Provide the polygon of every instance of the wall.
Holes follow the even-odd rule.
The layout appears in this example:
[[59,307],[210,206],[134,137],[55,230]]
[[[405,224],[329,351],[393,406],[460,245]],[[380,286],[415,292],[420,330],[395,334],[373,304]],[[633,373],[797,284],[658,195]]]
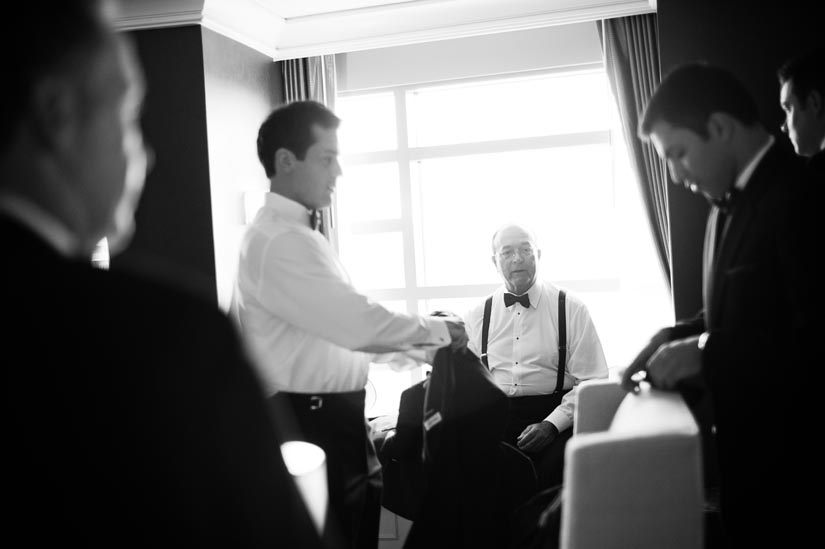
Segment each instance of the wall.
[[249,188],[266,186],[266,178],[256,159],[255,142],[258,127],[273,106],[279,102],[280,84],[278,66],[267,56],[198,25],[178,27],[132,31],[147,79],[147,93],[143,123],[145,138],[156,154],[155,166],[147,177],[145,190],[136,215],[137,229],[133,243],[124,253],[111,259],[110,269],[159,270],[185,287],[226,308],[228,304],[237,256],[237,245],[243,220],[243,192]]
[[144,192],[136,214],[137,230],[131,246],[120,255],[112,258],[109,268],[162,269],[166,275],[174,276],[180,283],[212,300],[216,300],[213,238],[206,134],[202,45],[199,25],[173,28],[132,31],[146,76],[147,92],[143,121],[145,140],[156,152],[155,168],[148,175]]
[[[764,3],[740,0],[658,0],[659,40],[663,73],[681,62],[704,60],[731,69],[753,93],[763,119],[782,145],[790,148],[787,138],[779,130],[783,114],[778,103],[779,89],[774,72],[786,58],[803,50],[823,43],[821,3],[798,0],[786,0],[780,3]],[[674,270],[674,300],[677,319],[694,315],[701,308],[701,251],[707,205],[682,187],[670,186],[669,192]],[[820,14],[813,9],[818,3]]]
[[203,37],[207,135],[211,189],[212,231],[214,239],[216,280],[218,304],[228,311],[234,277],[237,269],[240,238],[245,227],[243,194],[247,191],[268,191],[268,180],[257,158],[256,145],[257,133],[260,125],[275,105],[283,102],[280,71],[271,58],[210,30],[203,28]]

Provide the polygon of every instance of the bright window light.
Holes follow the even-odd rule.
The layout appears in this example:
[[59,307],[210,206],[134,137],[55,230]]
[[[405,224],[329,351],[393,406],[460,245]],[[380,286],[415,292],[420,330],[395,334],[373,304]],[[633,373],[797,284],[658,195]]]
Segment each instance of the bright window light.
[[[424,314],[440,310],[464,314],[502,283],[491,260],[491,235],[498,226],[509,221],[525,223],[537,232],[541,250],[540,275],[574,293],[586,303],[595,321],[610,368],[626,366],[656,329],[672,322],[672,304],[653,244],[637,184],[630,170],[605,71],[591,66],[581,70],[575,68],[521,76],[506,76],[434,85],[410,85],[386,90],[342,93],[336,100],[336,111],[343,120],[339,134],[345,175],[340,179],[336,194],[338,251],[357,288],[393,310]],[[423,376],[421,369],[408,373],[391,372],[387,366],[373,365],[370,382],[377,395],[371,401],[368,417],[396,412],[399,392]]]
[[415,89],[407,92],[407,102],[410,146],[428,146],[574,133],[607,129],[609,125],[607,91],[603,70],[575,74],[565,73],[493,80]]
[[401,203],[398,164],[394,163],[361,164],[352,166],[344,166],[343,173],[336,186],[345,190],[338,193],[337,206],[342,223],[352,224],[383,219],[399,219],[401,215]]
[[397,137],[395,119],[395,99],[393,93],[373,93],[350,97],[342,103],[336,102],[336,113],[342,120],[338,133],[340,144],[346,144],[344,151],[349,154],[368,151],[385,150],[394,150],[397,146]]

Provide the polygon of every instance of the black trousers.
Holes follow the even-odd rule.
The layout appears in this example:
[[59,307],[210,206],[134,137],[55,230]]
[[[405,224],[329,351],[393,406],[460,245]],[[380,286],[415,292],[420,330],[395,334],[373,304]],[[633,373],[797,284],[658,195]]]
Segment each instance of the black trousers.
[[280,392],[271,397],[272,412],[281,418],[278,422],[286,433],[286,440],[302,440],[318,445],[325,451],[329,492],[329,508],[324,536],[330,547],[344,547],[356,549],[377,549],[382,483],[381,468],[373,444],[368,435],[368,425],[364,414],[365,404],[365,390],[355,392],[306,394]]
[[[544,420],[560,403],[565,392],[543,395],[515,397],[509,399],[510,406],[507,425],[505,429],[504,441],[518,448],[516,440],[527,426]],[[537,486],[539,491],[544,490],[562,483],[563,479],[564,454],[567,441],[571,438],[573,431],[572,427],[560,433],[554,441],[538,452],[525,452],[532,461],[537,475]]]

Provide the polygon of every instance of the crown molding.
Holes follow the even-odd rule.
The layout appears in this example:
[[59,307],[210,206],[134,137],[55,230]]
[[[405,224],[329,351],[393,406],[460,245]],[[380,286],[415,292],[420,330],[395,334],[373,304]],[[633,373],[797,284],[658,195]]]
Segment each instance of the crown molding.
[[286,20],[278,17],[257,0],[121,0],[118,13],[115,18],[115,25],[119,30],[126,31],[194,25],[200,25],[248,46],[275,59],[277,42]]
[[[122,0],[115,24],[119,30],[135,30],[192,25],[201,25],[271,57],[274,61],[334,53],[338,53],[521,30],[655,12],[658,0],[557,0],[553,2],[522,2],[535,7],[531,13],[502,12],[500,7],[510,4],[496,4],[498,11],[485,15],[482,10],[467,17],[446,19],[439,16],[448,8],[454,16],[459,3],[448,1],[405,2],[371,9],[351,9],[286,19],[278,16],[272,7],[278,0]],[[406,15],[416,15],[416,25],[407,25],[412,18]]]
[[114,21],[117,29],[126,31],[155,28],[190,25],[201,23],[205,0],[122,0],[117,4],[118,8]]
[[[494,33],[534,29],[557,25],[578,23],[655,12],[656,0],[607,0],[599,4],[580,8],[567,8],[507,17],[499,17],[452,25],[436,25],[426,28],[382,34],[374,33],[343,40],[288,45],[292,36],[312,36],[310,25],[300,19],[287,21],[284,30],[285,35],[281,39],[272,59],[277,60],[298,58],[333,53],[341,53],[459,38],[464,38]],[[328,18],[335,14],[324,14]],[[579,4],[587,4],[585,0]]]

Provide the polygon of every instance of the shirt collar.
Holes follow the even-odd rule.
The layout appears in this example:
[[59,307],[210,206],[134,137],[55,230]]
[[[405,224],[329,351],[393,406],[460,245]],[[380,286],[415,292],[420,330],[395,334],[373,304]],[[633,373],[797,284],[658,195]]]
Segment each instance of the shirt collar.
[[542,295],[541,281],[537,278],[533,285],[529,289],[527,293],[529,297],[531,308],[537,308]]
[[758,165],[767,152],[774,143],[775,139],[771,134],[766,142],[754,155],[739,175],[734,186],[737,190],[743,190],[747,184]]
[[[529,297],[530,305],[531,308],[537,308],[542,295],[542,285],[541,281],[538,277],[533,285],[528,290],[526,293]],[[504,293],[509,292],[505,284],[499,290],[499,296],[495,299],[502,300]]]
[[76,236],[58,219],[35,203],[20,195],[2,191],[0,195],[0,212],[12,218],[36,234],[60,254],[66,257],[76,257],[80,248]]
[[272,192],[266,192],[264,199],[265,199],[264,206],[266,209],[274,211],[278,213],[279,217],[295,222],[297,224],[311,228],[310,219],[310,211],[306,209],[303,205],[291,199],[279,194]]

